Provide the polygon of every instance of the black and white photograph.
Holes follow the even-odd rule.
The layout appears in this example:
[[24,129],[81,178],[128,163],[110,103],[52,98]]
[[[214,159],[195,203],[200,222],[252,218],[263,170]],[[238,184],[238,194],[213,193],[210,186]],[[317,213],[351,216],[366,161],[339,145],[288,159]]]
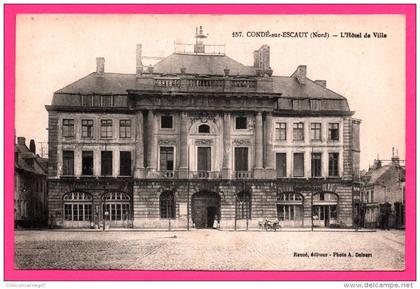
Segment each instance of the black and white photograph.
[[15,179],[14,210],[15,269],[134,270],[169,270],[250,271],[269,270],[296,271],[397,271],[405,268],[405,17],[397,15],[141,15],[23,14],[16,17]]

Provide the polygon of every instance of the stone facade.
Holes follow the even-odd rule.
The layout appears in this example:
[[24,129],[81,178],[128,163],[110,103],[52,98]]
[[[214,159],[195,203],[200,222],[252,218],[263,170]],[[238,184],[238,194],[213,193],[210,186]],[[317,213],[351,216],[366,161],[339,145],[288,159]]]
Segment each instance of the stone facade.
[[142,228],[194,228],[217,227],[223,229],[238,229],[255,228],[265,219],[279,219],[281,226],[307,227],[318,226],[352,226],[352,191],[355,167],[358,167],[358,122],[354,120],[345,98],[327,89],[325,81],[311,81],[306,74],[306,66],[300,66],[290,77],[274,76],[269,62],[271,50],[266,45],[254,52],[254,66],[245,66],[222,54],[205,54],[201,37],[193,53],[175,53],[147,69],[142,66],[141,46],[137,47],[136,75],[105,73],[104,58],[98,58],[97,71],[56,92],[52,104],[46,106],[49,113],[49,207],[57,227],[77,227],[123,226]]

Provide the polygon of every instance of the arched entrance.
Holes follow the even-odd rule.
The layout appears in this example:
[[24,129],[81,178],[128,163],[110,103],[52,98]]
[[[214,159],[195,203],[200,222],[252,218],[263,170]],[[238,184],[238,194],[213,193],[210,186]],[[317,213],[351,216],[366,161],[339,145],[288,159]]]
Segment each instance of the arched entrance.
[[202,228],[213,228],[214,222],[216,221],[220,221],[220,197],[217,193],[213,192],[205,191],[201,191],[196,193],[192,196],[191,210],[192,214],[192,221],[195,227],[199,229]]

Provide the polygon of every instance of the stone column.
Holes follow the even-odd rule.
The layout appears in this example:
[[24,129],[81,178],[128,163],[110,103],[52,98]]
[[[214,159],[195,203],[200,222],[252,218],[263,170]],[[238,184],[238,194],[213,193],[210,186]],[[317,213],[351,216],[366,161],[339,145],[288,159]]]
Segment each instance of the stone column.
[[263,129],[262,114],[261,112],[257,112],[255,124],[255,168],[258,169],[262,169],[263,167]]
[[222,171],[222,175],[223,179],[230,179],[231,177],[231,117],[230,113],[224,113],[223,124],[223,156]]
[[265,151],[266,149],[265,157],[265,161],[266,177],[269,178],[274,178],[275,176],[274,163],[275,155],[274,157],[273,142],[273,122],[272,113],[268,112],[266,116],[265,123],[266,140],[265,145]]
[[154,112],[151,110],[148,111],[147,120],[147,139],[148,143],[147,150],[148,148],[147,155],[147,162],[148,172],[155,172],[156,170],[156,140],[155,133],[156,129]]
[[254,178],[258,178],[258,179],[263,177],[263,125],[262,114],[261,112],[257,112],[255,122],[254,134],[255,138],[255,161],[254,174]]
[[187,132],[188,118],[187,113],[183,112],[181,112],[180,117],[181,117],[180,122],[180,129],[179,142],[180,146],[179,148],[180,152],[179,168],[178,175],[179,173],[179,178],[188,178],[188,130]]
[[136,135],[135,138],[136,147],[135,152],[135,158],[134,177],[137,178],[143,178],[144,176],[144,150],[143,129],[143,113],[144,112],[140,111],[136,113],[135,124]]

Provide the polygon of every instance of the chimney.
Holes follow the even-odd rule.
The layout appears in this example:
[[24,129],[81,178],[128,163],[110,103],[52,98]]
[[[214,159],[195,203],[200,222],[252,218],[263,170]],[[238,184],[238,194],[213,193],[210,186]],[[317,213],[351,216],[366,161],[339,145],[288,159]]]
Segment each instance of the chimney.
[[102,76],[104,75],[105,65],[105,58],[101,57],[97,57],[96,60],[96,72],[97,76]]
[[326,80],[315,80],[315,83],[325,88],[326,88]]
[[261,69],[264,72],[271,69],[270,66],[270,47],[267,45],[263,45],[257,50],[253,52],[254,60],[254,67],[257,68]]
[[141,44],[137,44],[136,51],[136,75],[137,77],[141,76],[142,72],[143,72],[142,55],[142,46]]
[[36,154],[36,147],[35,142],[32,138],[30,141],[29,150],[34,154]]
[[25,137],[18,137],[17,140],[19,145],[25,145],[26,140]]
[[296,70],[291,76],[292,77],[296,78],[296,79],[301,85],[305,84],[306,78],[306,73],[307,69],[306,65],[299,65]]

